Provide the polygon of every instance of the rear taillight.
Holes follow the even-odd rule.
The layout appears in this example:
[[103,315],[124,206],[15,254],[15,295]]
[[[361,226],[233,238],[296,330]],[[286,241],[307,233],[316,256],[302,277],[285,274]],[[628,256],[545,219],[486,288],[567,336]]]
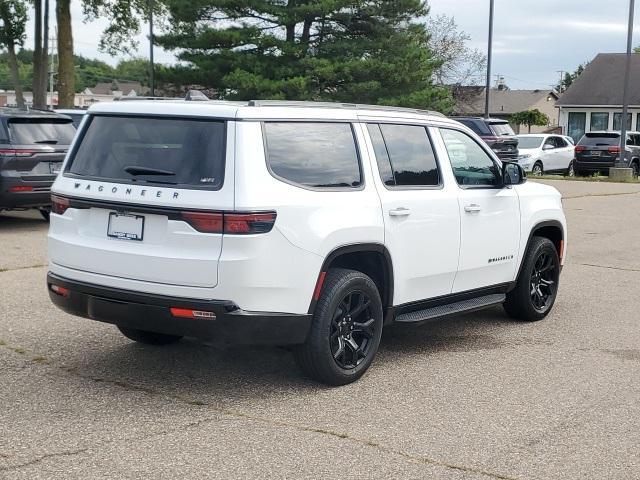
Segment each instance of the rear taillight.
[[584,146],[576,146],[574,150],[575,150],[575,153],[581,153],[585,151],[586,150]]
[[609,146],[607,150],[609,152],[607,153],[615,154],[619,154],[620,152],[620,147],[618,146]]
[[13,193],[26,192],[32,192],[33,190],[33,186],[21,185],[16,185],[18,186],[13,186],[9,188],[9,192]]
[[196,230],[205,233],[223,233],[223,214],[218,212],[181,212],[181,217]]
[[185,211],[181,213],[181,218],[198,231],[205,233],[248,234],[254,234],[267,233],[272,229],[276,219],[276,212],[199,212]]
[[50,287],[51,291],[52,291],[57,294],[64,297],[68,297],[69,295],[69,291],[67,288],[53,284],[51,284]]
[[21,157],[26,157],[31,156],[37,153],[42,152],[37,150],[23,149],[0,149],[0,155],[11,155]]
[[202,319],[206,319],[215,320],[217,315],[213,312],[196,310],[173,307],[169,309],[172,315],[172,316],[180,318]]
[[69,207],[70,204],[69,199],[55,195],[51,195],[51,212],[58,215],[63,215]]

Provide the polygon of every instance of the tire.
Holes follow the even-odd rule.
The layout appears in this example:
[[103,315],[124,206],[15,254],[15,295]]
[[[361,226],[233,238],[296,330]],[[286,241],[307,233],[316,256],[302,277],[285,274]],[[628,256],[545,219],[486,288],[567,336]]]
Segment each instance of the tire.
[[50,220],[50,211],[45,209],[40,209],[39,211],[41,215],[46,222],[49,222]]
[[633,169],[632,176],[634,179],[638,179],[640,169],[639,165],[635,160],[631,165],[632,171]]
[[[508,295],[503,309],[514,319],[522,321],[539,321],[546,317],[551,310],[557,296],[560,268],[558,253],[553,243],[548,238],[534,236],[525,255],[520,273],[516,282],[516,287]],[[535,281],[536,291],[533,291]]]
[[[306,375],[320,382],[335,386],[351,383],[360,378],[367,370],[375,357],[380,341],[383,323],[383,310],[379,292],[374,282],[366,275],[358,271],[336,268],[328,271],[320,297],[315,308],[311,329],[306,343],[295,348],[294,355],[297,362]],[[351,313],[345,315],[347,309]]]
[[567,168],[566,175],[568,177],[573,177],[577,176],[575,169],[575,162],[573,161],[571,161]]
[[544,173],[543,166],[542,162],[538,161],[533,165],[531,172],[531,176],[540,176]]
[[181,336],[171,335],[147,331],[137,329],[127,328],[121,326],[117,326],[121,333],[127,338],[136,342],[148,345],[166,345],[178,342],[183,337]]

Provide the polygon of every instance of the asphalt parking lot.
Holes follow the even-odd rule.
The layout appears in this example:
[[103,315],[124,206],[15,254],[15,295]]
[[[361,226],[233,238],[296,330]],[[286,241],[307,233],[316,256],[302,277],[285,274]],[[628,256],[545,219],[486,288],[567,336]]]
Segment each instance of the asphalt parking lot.
[[145,347],[126,340],[114,327],[68,316],[51,306],[45,287],[47,225],[34,213],[0,214],[0,478],[16,479],[159,478],[386,478],[495,479],[640,478],[640,331],[638,289],[640,282],[640,185],[552,181],[563,193],[569,224],[569,255],[555,309],[545,321],[534,324],[514,323],[499,309],[465,315],[416,328],[385,331],[378,357],[368,374],[356,384],[331,389],[304,379],[286,350],[264,348],[220,350],[188,340],[166,347]]

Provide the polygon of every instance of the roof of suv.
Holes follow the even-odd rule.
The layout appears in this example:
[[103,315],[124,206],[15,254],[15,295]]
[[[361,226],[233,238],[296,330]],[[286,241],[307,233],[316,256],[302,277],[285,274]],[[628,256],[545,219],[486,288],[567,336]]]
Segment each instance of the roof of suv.
[[69,118],[62,115],[48,110],[28,109],[24,109],[9,107],[0,107],[0,117],[23,118]]
[[[601,135],[607,135],[609,136],[614,135],[618,135],[618,136],[622,133],[618,130],[608,130],[604,131],[594,131],[586,132],[585,135],[591,137],[595,137]],[[640,134],[640,132],[636,131],[631,131],[629,130],[625,133],[630,134],[636,134],[636,135]]]
[[363,117],[426,119],[447,123],[455,123],[440,113],[417,109],[370,105],[321,102],[266,101],[258,101],[254,100],[247,102],[218,101],[214,100],[204,101],[169,100],[163,101],[131,101],[121,102],[98,103],[90,107],[89,113],[139,114],[181,115],[263,120],[284,118],[289,119],[319,119],[356,120]]
[[455,117],[450,117],[453,119],[458,121],[461,120],[474,120],[483,121],[490,124],[505,124],[509,123],[508,121],[504,119],[491,118],[477,117],[473,117],[457,116]]

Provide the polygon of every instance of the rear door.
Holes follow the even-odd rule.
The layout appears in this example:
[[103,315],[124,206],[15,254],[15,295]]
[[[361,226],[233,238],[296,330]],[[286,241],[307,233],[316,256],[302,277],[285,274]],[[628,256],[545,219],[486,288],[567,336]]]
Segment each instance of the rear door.
[[[234,122],[204,118],[175,118],[163,116],[92,115],[84,125],[81,139],[53,190],[62,198],[54,204],[50,234],[50,260],[60,266],[85,272],[170,285],[194,287],[213,287],[217,285],[217,268],[222,246],[221,210],[233,210],[233,149],[226,146],[233,145]],[[57,202],[69,207],[59,216]]]
[[477,141],[465,132],[451,128],[440,128],[439,130],[458,185],[458,198],[461,226],[460,256],[458,270],[453,287],[455,293],[508,283],[514,280],[520,240],[520,216],[519,199],[514,188],[501,188],[501,167]]
[[445,182],[435,154],[430,132],[426,125],[370,122],[366,125],[369,135],[371,156],[376,158],[379,173],[376,177],[376,184],[382,205],[385,231],[385,241],[393,261],[395,285],[394,292],[394,306],[449,294],[452,288],[457,268],[460,233],[460,224],[456,186]]

